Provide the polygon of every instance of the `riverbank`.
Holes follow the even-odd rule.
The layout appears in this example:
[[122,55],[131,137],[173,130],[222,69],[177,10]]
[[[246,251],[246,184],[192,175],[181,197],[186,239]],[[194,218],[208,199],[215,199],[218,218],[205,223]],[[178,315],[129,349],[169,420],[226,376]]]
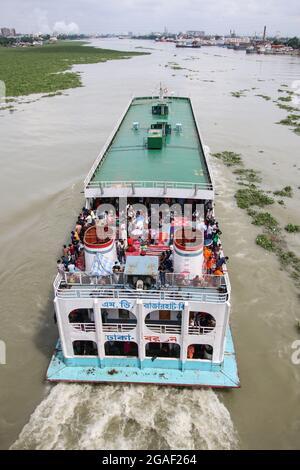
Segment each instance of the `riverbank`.
[[72,66],[76,64],[89,64],[129,58],[133,56],[148,54],[144,52],[132,52],[102,49],[97,48],[85,45],[87,43],[76,41],[60,41],[57,43],[31,48],[8,48],[0,47],[0,79],[5,83],[6,89],[6,97],[12,97],[23,96],[35,93],[54,93],[59,91],[82,86],[81,78],[79,73],[71,71]]

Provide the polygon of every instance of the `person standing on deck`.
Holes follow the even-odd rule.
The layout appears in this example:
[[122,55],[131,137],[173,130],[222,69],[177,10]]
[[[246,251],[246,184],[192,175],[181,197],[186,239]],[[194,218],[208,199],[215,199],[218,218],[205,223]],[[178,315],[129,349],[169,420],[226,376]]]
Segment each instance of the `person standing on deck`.
[[218,268],[222,268],[223,270],[223,265],[226,264],[229,259],[228,256],[224,256],[226,257],[221,257],[217,260],[216,265],[217,270]]
[[60,258],[58,261],[57,259],[57,269],[59,274],[63,275],[65,272],[65,267]]

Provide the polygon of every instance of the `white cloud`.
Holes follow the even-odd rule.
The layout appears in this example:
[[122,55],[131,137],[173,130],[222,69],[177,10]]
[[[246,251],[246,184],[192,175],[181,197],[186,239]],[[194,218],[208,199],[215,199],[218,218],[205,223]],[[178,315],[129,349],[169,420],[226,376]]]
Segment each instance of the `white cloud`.
[[49,33],[51,29],[49,25],[47,11],[39,8],[35,8],[33,13],[34,13],[35,20],[37,25],[38,31],[44,33]]
[[235,29],[237,33],[247,33],[252,34],[256,31],[261,31],[266,23],[268,33],[273,34],[280,30],[282,34],[299,35],[300,19],[300,0],[290,0],[286,3],[282,0],[111,0],[107,1],[101,0],[11,0],[7,2],[1,1],[1,22],[3,26],[15,27],[19,32],[31,32],[35,31],[52,32],[52,25],[56,26],[62,32],[77,32],[77,25],[80,25],[80,32],[120,32],[124,31],[145,32],[162,30],[166,25],[169,31],[180,31],[188,29],[200,29],[212,33],[227,33],[231,29]]
[[64,21],[56,21],[53,27],[53,32],[60,34],[78,34],[79,32],[79,26],[74,22],[67,23]]

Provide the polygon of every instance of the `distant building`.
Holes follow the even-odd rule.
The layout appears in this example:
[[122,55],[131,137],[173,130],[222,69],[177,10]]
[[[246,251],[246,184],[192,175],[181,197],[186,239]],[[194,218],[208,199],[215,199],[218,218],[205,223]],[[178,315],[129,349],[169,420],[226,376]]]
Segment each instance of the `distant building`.
[[198,37],[204,37],[205,35],[205,31],[187,31],[186,34],[191,36]]
[[6,27],[2,28],[1,29],[1,35],[5,37],[11,36],[10,35],[11,30],[8,28],[4,28]]
[[1,31],[1,36],[7,37],[12,36],[16,36],[16,30],[14,28],[10,29],[10,28],[3,27],[2,29],[1,27],[0,33]]

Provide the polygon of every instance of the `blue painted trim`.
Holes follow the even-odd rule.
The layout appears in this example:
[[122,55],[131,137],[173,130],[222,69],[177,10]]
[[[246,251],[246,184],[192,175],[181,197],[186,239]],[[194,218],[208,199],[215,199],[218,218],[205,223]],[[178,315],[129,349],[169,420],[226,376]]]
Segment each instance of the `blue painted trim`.
[[[151,359],[145,359],[140,366],[137,358],[105,358],[100,365],[100,359],[92,357],[67,359],[63,357],[62,351],[59,342],[50,364],[47,373],[47,377],[49,381],[57,382],[64,381],[76,382],[111,383],[137,383],[164,385],[191,386],[201,387],[201,386],[229,388],[235,388],[240,386],[234,349],[231,333],[229,327],[226,333],[226,343],[224,359],[223,363],[219,365],[204,361],[187,361],[184,365],[183,371],[179,360],[170,361],[163,359],[157,359],[152,362]],[[166,368],[161,367],[168,365]]]

